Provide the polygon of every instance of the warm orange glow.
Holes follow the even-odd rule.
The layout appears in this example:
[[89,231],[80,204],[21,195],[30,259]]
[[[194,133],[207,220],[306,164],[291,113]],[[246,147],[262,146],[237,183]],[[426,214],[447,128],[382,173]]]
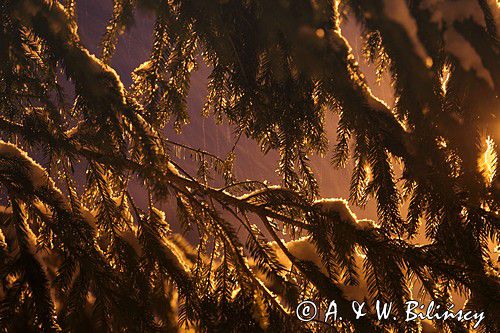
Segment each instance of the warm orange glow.
[[320,28],[321,29],[317,29],[316,32],[316,36],[319,38],[324,38],[325,34],[325,30],[324,30]]
[[373,177],[372,171],[370,165],[366,164],[364,167],[364,170],[366,175],[365,182],[365,186],[366,186],[372,181]]
[[425,60],[425,64],[427,68],[431,68],[433,65],[433,61],[431,57],[426,57]]
[[449,64],[445,64],[442,69],[441,72],[441,79],[440,77],[441,85],[441,89],[443,97],[445,94],[446,96],[448,83],[451,75],[451,67]]
[[497,164],[497,154],[495,150],[495,143],[492,138],[488,136],[485,141],[485,148],[478,160],[478,170],[482,173],[485,180],[488,185],[491,184],[492,180],[495,175]]

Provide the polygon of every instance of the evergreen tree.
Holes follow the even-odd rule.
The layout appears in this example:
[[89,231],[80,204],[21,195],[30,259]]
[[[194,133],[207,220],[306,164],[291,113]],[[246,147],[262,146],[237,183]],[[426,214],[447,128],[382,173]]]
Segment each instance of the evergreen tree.
[[[421,332],[422,322],[404,322],[404,303],[421,294],[445,308],[457,293],[467,298],[466,307],[486,313],[479,331],[500,332],[500,284],[497,258],[492,257],[490,245],[498,243],[500,181],[498,173],[500,58],[499,36],[500,8],[495,0],[114,0],[114,9],[101,43],[102,53],[94,57],[79,40],[75,0],[3,0],[0,4],[0,183],[7,202],[0,210],[0,327],[3,332],[172,332],[189,330],[204,332],[400,332]],[[194,147],[188,147],[167,139],[164,133],[169,125],[180,131],[188,121],[187,103],[192,71],[203,61],[210,70],[205,115],[229,121],[239,133],[257,141],[264,151],[278,150],[281,187],[237,179],[232,171],[233,155],[223,159]],[[151,57],[132,72],[134,83],[127,89],[110,64],[120,34],[132,23],[136,9],[155,13]],[[344,200],[322,198],[307,156],[330,151],[333,155],[332,164],[340,168],[353,159],[350,204],[363,205],[370,196],[377,201],[378,221],[358,220]],[[376,299],[393,303],[397,321],[377,321],[373,311],[356,321],[352,312],[344,311],[342,321],[301,323],[294,314],[299,301],[313,299],[325,309],[331,300],[350,310],[351,290],[366,285],[371,310]],[[362,24],[367,58],[392,78],[397,103],[392,109],[373,95],[339,26],[349,16]],[[337,145],[329,148],[325,134],[325,113],[334,111],[339,117]],[[472,332],[471,322],[435,320],[434,325],[442,332]],[[129,183],[138,177],[149,198],[147,208],[137,205]],[[175,219],[198,236],[192,245],[169,228]],[[177,202],[177,217],[168,216],[156,206],[168,200]],[[181,166],[172,152],[180,149],[194,158]],[[416,245],[415,238],[423,226],[428,243]],[[402,203],[409,202],[408,214],[401,214]],[[395,165],[402,167],[402,175],[396,178]],[[86,178],[74,171],[85,168]],[[61,72],[70,84],[61,84]],[[196,166],[196,174],[185,171]],[[67,90],[74,87],[74,99]]]

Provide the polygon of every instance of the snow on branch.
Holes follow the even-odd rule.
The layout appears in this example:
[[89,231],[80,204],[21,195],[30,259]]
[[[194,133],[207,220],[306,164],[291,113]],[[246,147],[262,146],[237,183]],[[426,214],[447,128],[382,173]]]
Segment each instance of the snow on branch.
[[[71,205],[52,179],[48,174],[45,169],[15,145],[0,140],[0,179],[9,189],[18,191],[18,194],[29,194],[36,195],[41,201],[58,210],[66,212],[70,215],[73,215]],[[92,215],[84,206],[79,208],[79,213],[84,220],[94,231],[96,227],[95,219]]]
[[[318,253],[316,248],[309,235],[292,241],[286,242],[285,245],[289,252],[296,258],[302,261],[308,261],[313,263],[320,269],[323,274],[327,274],[327,272],[321,257]],[[343,292],[345,297],[350,300],[362,300],[368,297],[368,292],[364,278],[363,276],[358,286],[347,286],[343,284],[338,284],[340,288]],[[292,263],[279,247],[276,242],[271,242],[270,245],[276,253],[278,259],[286,269],[290,270],[292,267]],[[363,258],[361,255],[357,254],[356,262],[361,266]],[[263,280],[268,283],[270,281]]]
[[[460,0],[456,1],[442,0],[425,0],[420,5],[422,9],[430,11],[431,15],[431,21],[438,24],[440,28],[444,30],[444,35],[445,49],[451,54],[456,57],[462,67],[466,70],[474,70],[477,76],[486,81],[493,89],[494,85],[492,75],[485,67],[480,56],[473,47],[456,29],[456,23],[462,22],[470,20],[487,30],[487,25],[484,12],[480,5],[480,1]],[[498,15],[498,4],[490,3],[490,8],[497,17]],[[497,24],[500,21],[496,20]]]
[[54,192],[58,192],[62,198],[62,193],[57,189],[53,180],[48,175],[44,168],[42,167],[23,151],[13,144],[0,140],[0,161],[2,161],[2,174],[6,177],[9,171],[9,167],[22,166],[21,169],[24,169],[24,175],[34,191],[38,191],[43,188],[46,188]]
[[366,219],[358,220],[356,215],[352,212],[348,204],[347,200],[339,198],[323,198],[315,201],[313,206],[326,216],[338,217],[344,222],[355,228],[357,230],[371,230],[379,227],[375,222]]
[[48,43],[57,57],[63,64],[70,79],[75,82],[77,93],[85,98],[85,102],[95,109],[96,116],[103,111],[110,113],[117,123],[125,122],[125,128],[135,133],[149,154],[153,155],[152,159],[164,154],[162,146],[158,140],[158,133],[145,121],[140,112],[142,107],[135,100],[126,97],[126,92],[124,86],[115,70],[91,53],[81,44],[76,25],[68,16],[63,6],[58,2],[49,2],[42,0],[24,0],[17,3],[14,10],[14,14],[21,22],[30,27]]
[[424,47],[419,39],[418,35],[418,31],[417,25],[415,20],[412,16],[410,12],[407,4],[405,0],[384,0],[384,12],[387,17],[402,26],[406,32],[413,45],[415,53],[420,57],[423,63],[427,63],[430,59]]
[[[79,219],[81,219],[96,232],[98,222],[93,213],[83,206],[77,207],[72,207],[64,195],[42,166],[32,159],[23,151],[14,145],[0,140],[0,182],[4,183],[9,189],[15,190],[17,194],[21,196],[31,194],[39,198],[41,202],[35,201],[34,204],[38,211],[48,220],[52,220],[51,206],[55,211],[64,212],[69,216],[74,216],[72,209],[76,208]],[[173,269],[178,274],[180,279],[187,279],[190,275],[190,270],[188,266],[182,258],[182,250],[168,239],[158,239],[159,251],[162,263]],[[144,253],[137,241],[137,233],[133,230],[119,230],[119,236],[130,245],[139,256]],[[0,212],[3,216],[11,212],[6,210]]]

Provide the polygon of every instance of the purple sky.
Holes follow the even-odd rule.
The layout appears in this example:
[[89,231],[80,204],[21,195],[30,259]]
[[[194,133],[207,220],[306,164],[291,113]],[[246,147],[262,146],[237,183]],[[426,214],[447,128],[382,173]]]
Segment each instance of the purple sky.
[[[209,151],[223,158],[230,150],[236,140],[231,128],[228,124],[216,125],[211,118],[203,118],[200,113],[205,100],[206,90],[205,86],[208,69],[200,65],[201,69],[194,73],[192,81],[192,89],[188,100],[191,123],[183,128],[183,132],[179,135],[170,130],[168,134],[170,139]],[[135,24],[120,38],[116,53],[112,60],[112,65],[118,73],[126,86],[130,85],[131,81],[130,73],[139,65],[148,59],[151,45],[151,37],[154,18],[152,13],[139,12],[136,16]],[[238,179],[268,180],[277,184],[279,180],[275,172],[277,164],[276,153],[272,152],[265,156],[253,141],[243,138],[238,144],[237,149],[236,172]],[[92,53],[99,54],[99,42],[104,31],[107,21],[112,14],[112,1],[93,0],[77,1],[77,12],[79,23],[79,32],[83,43]],[[331,153],[324,157],[312,156],[313,167],[319,182],[322,196],[329,197],[348,197],[350,174],[349,168],[337,170],[330,165]],[[343,32],[350,42],[355,54],[359,57],[361,48],[360,31],[354,23],[347,23],[343,28]],[[376,95],[388,101],[391,101],[391,90],[388,84],[377,85],[371,84]],[[370,202],[366,209],[362,210],[352,207],[359,217],[376,219],[376,212],[374,203]],[[327,131],[331,147],[335,142],[336,116],[330,115],[327,119]],[[360,63],[369,81],[374,82],[373,69],[360,59]]]

